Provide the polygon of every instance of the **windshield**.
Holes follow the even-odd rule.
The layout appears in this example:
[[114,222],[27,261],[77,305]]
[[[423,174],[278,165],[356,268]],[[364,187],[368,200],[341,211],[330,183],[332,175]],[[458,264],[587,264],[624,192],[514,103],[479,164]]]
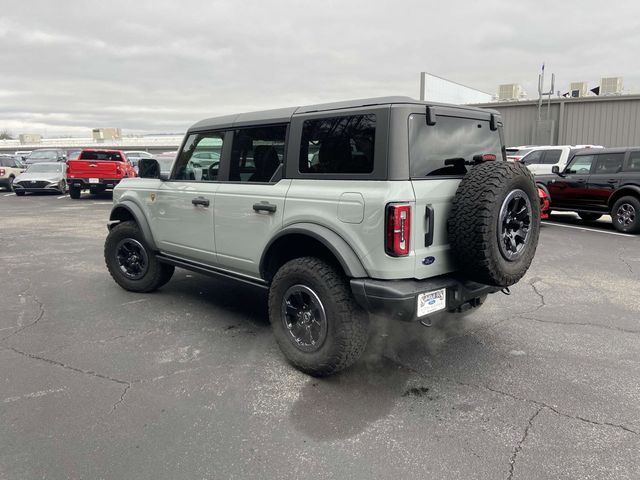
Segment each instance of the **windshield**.
[[48,173],[63,172],[63,164],[35,164],[30,166],[27,170],[28,173]]
[[489,120],[482,120],[438,115],[436,124],[431,126],[426,124],[426,115],[420,114],[410,115],[409,130],[410,164],[410,172],[411,178],[422,178],[432,176],[457,176],[464,175],[467,171],[467,166],[474,163],[474,157],[481,155],[494,155],[498,159],[504,159],[500,130],[491,131]]
[[58,156],[56,150],[40,150],[38,151],[34,151],[30,154],[29,159],[30,161],[35,160],[57,160]]

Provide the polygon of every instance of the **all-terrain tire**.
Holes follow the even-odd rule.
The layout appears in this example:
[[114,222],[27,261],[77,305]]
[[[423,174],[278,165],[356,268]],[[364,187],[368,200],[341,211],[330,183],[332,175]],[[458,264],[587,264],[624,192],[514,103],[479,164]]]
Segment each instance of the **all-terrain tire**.
[[602,214],[593,213],[587,212],[577,212],[580,219],[586,222],[592,222],[597,220],[602,217]]
[[[314,376],[328,376],[349,367],[358,360],[365,348],[368,337],[368,315],[359,306],[354,299],[347,279],[338,268],[320,259],[313,257],[300,257],[292,260],[283,265],[274,276],[269,293],[269,316],[276,341],[288,361],[299,370]],[[315,351],[305,351],[297,346],[285,324],[282,311],[286,293],[292,286],[301,285],[310,289],[317,295],[324,309],[327,328],[324,340]]]
[[[174,266],[163,263],[159,261],[154,251],[149,247],[135,221],[127,221],[118,224],[110,230],[106,240],[104,250],[105,262],[108,270],[113,279],[124,289],[135,292],[151,292],[159,288],[168,282],[171,278],[175,270]],[[147,259],[147,268],[144,276],[138,279],[134,279],[128,278],[122,270],[118,262],[117,253],[118,246],[122,240],[131,239],[135,241],[143,247],[145,251]]]
[[[540,226],[539,196],[533,176],[525,166],[518,162],[490,161],[474,166],[464,177],[459,185],[452,204],[452,208],[448,221],[448,237],[452,255],[462,273],[468,278],[480,283],[502,287],[513,285],[524,276],[530,265],[534,256],[538,241]],[[506,199],[514,193],[523,200],[527,196],[531,208],[528,216],[527,237],[516,258],[508,259],[500,246],[500,238],[502,226],[501,212]]]
[[71,199],[79,199],[81,195],[81,189],[77,187],[71,186],[69,188],[69,194]]
[[[617,200],[613,206],[611,213],[612,221],[614,226],[619,232],[626,233],[640,233],[640,199],[634,196],[625,196]],[[626,210],[627,215],[625,218],[624,214]]]

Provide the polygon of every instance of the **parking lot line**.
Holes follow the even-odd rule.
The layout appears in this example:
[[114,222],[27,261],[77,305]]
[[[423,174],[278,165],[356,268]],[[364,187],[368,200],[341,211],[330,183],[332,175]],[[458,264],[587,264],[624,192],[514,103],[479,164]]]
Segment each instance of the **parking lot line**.
[[64,195],[57,197],[57,199],[62,199],[68,197],[68,195]]
[[574,229],[583,230],[599,233],[613,235],[628,237],[636,237],[636,235],[630,234],[626,234],[617,232],[613,232],[585,227],[570,225],[561,224],[553,222],[543,221],[542,224],[555,226]]
[[3,195],[5,197],[15,195],[15,193],[11,193]]

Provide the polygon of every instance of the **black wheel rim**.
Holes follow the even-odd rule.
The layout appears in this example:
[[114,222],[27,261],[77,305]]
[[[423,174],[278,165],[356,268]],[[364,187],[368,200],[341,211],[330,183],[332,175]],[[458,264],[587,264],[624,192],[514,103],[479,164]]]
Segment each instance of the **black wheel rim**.
[[517,189],[510,192],[505,199],[500,210],[498,230],[498,240],[500,251],[504,258],[509,261],[514,261],[521,257],[526,249],[530,235],[530,230],[532,218],[532,211],[530,199],[523,190]]
[[636,217],[636,213],[635,209],[633,205],[626,203],[622,203],[618,208],[616,215],[616,221],[622,226],[626,228],[631,226],[635,223]]
[[294,285],[285,292],[282,303],[281,317],[290,339],[297,348],[305,352],[313,352],[318,350],[325,341],[327,334],[327,320],[324,307],[317,294],[307,286],[301,285]]
[[127,238],[122,240],[117,244],[115,252],[117,262],[121,272],[126,277],[132,280],[137,280],[143,277],[147,272],[149,263],[147,254],[145,249],[140,242],[134,239]]

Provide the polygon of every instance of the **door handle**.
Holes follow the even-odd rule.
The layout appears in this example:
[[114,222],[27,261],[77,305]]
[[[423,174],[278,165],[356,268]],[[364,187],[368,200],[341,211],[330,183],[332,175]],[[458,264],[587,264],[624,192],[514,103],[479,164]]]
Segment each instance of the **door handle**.
[[607,180],[607,183],[612,184],[618,183],[617,182],[617,180],[615,179],[611,179]]
[[192,199],[192,204],[196,206],[200,205],[205,207],[209,207],[210,203],[209,199],[201,196]]
[[257,203],[253,204],[253,210],[257,212],[264,211],[269,213],[273,213],[276,212],[277,206],[273,204],[266,202],[259,202],[261,203]]

